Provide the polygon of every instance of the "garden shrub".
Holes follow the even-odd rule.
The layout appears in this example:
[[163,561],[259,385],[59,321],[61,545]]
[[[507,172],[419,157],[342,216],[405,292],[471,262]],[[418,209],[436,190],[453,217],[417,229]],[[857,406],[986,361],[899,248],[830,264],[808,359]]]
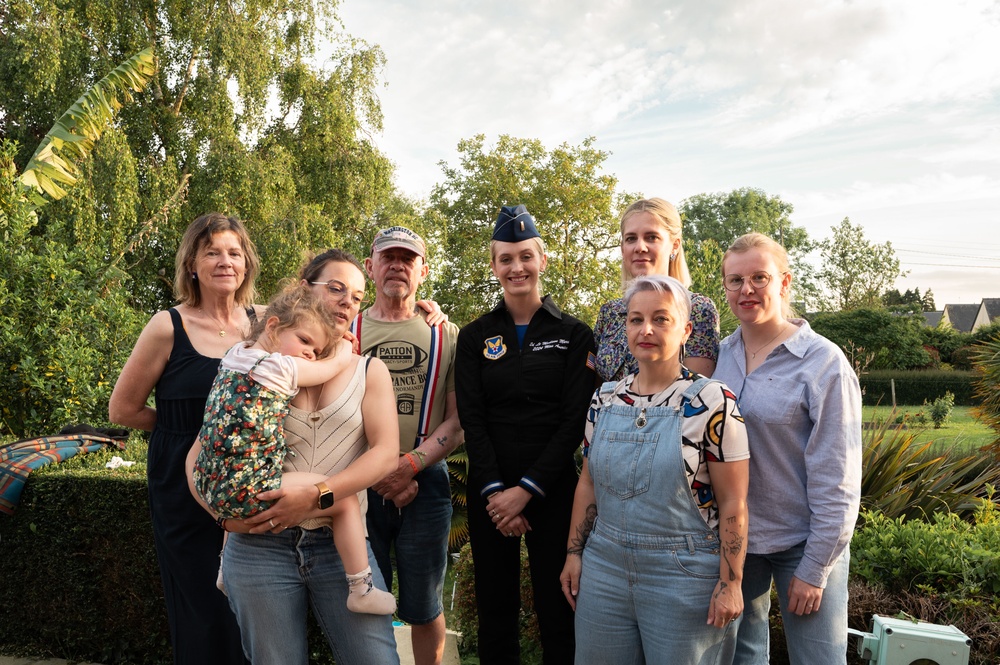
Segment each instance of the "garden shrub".
[[946,391],[944,395],[935,399],[932,403],[929,404],[930,417],[934,424],[934,428],[938,429],[949,420],[954,408],[954,396],[950,391]]
[[[83,455],[31,472],[14,516],[0,515],[0,538],[4,561],[3,582],[0,586],[0,642],[6,655],[51,657],[112,665],[155,665],[172,663],[165,604],[152,535],[146,480],[146,443],[132,438],[124,451],[110,449]],[[333,660],[321,632],[310,616],[310,665],[333,665]],[[104,467],[114,454],[136,462],[135,466],[110,470]]]
[[[953,513],[937,513],[924,520],[888,517],[878,512],[865,511],[862,516],[862,526],[856,530],[852,543],[851,574],[855,581],[862,581],[876,593],[884,592],[875,605],[880,614],[890,614],[903,611],[917,618],[934,623],[954,625],[973,640],[970,662],[978,665],[995,664],[1000,650],[1000,545],[1000,511],[994,503],[991,485],[987,490],[989,498],[981,500],[970,522]],[[852,627],[865,629],[855,624],[856,611],[865,595],[852,592]],[[865,606],[864,610],[869,616],[872,608]]]

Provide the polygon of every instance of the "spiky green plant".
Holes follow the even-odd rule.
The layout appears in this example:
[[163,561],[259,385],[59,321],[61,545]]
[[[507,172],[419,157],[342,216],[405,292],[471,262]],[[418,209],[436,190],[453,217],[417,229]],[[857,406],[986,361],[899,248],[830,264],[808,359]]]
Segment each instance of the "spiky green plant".
[[151,79],[156,69],[153,48],[149,47],[131,57],[88,90],[59,118],[40,143],[19,178],[33,204],[38,208],[52,200],[59,200],[67,194],[64,186],[71,187],[76,183],[80,173],[80,163],[88,157],[96,141],[110,123],[115,113],[123,105],[119,98],[132,101],[131,92],[140,92]]
[[452,523],[449,535],[449,549],[454,552],[458,552],[468,540],[467,486],[468,478],[468,455],[464,444],[456,449],[447,459],[448,470],[451,477],[451,488],[453,507]]
[[999,437],[992,443],[984,447],[996,455],[1000,455],[1000,334],[975,346],[973,352],[973,365],[977,375],[974,381],[974,398],[980,401],[974,412],[981,421],[995,430]]
[[949,450],[940,454],[931,454],[933,442],[915,443],[914,431],[890,425],[894,418],[890,417],[865,432],[863,457],[862,508],[869,510],[877,510],[889,518],[924,518],[936,512],[954,512],[965,515],[976,509],[987,485],[996,484],[1000,476],[1000,469],[991,459],[978,455],[962,455]]

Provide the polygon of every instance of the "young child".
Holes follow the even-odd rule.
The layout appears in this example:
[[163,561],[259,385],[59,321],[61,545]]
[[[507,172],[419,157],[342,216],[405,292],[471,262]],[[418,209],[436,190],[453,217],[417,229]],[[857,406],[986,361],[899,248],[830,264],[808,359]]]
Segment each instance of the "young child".
[[[270,303],[262,319],[256,323],[248,339],[232,347],[224,357],[208,399],[202,430],[187,457],[192,492],[224,528],[224,519],[243,519],[268,508],[269,504],[256,499],[256,494],[283,486],[310,485],[327,480],[325,475],[300,472],[281,473],[287,451],[283,430],[289,403],[299,388],[323,384],[345,368],[350,355],[350,344],[342,339],[336,342],[336,320],[308,288],[298,286],[285,290]],[[333,538],[346,570],[350,591],[346,605],[350,611],[375,614],[392,614],[396,606],[392,594],[374,587],[357,495],[337,497],[332,514]],[[218,584],[223,593],[222,576],[221,565]]]

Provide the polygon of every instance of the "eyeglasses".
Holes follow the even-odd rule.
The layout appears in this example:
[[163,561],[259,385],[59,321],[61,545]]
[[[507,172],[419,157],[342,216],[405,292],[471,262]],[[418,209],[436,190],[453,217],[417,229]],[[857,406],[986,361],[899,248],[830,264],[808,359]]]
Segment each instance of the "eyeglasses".
[[733,291],[741,291],[747,280],[754,289],[764,289],[773,277],[768,273],[760,271],[746,277],[734,274],[725,275],[723,283],[726,290]]
[[311,285],[324,286],[334,298],[338,298],[342,300],[346,298],[354,305],[359,307],[364,307],[369,304],[369,300],[363,296],[363,292],[351,292],[348,287],[344,283],[337,280],[330,280],[326,282],[310,282]]

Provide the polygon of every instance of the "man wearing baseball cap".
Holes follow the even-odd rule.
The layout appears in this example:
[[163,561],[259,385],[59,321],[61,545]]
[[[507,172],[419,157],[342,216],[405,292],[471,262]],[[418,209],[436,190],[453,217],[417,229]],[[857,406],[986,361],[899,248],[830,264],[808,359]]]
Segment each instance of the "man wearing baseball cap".
[[393,579],[390,552],[394,546],[399,585],[399,618],[410,624],[415,665],[441,664],[446,636],[442,597],[452,510],[449,476],[445,459],[463,440],[455,398],[454,364],[458,327],[450,322],[432,326],[426,323],[427,314],[416,306],[416,292],[429,273],[425,243],[417,233],[398,225],[377,232],[364,268],[374,282],[376,295],[373,306],[358,315],[352,326],[362,354],[380,358],[391,372],[395,392],[400,434],[400,456],[397,470],[369,489],[367,523],[372,549],[385,580],[391,585]]

